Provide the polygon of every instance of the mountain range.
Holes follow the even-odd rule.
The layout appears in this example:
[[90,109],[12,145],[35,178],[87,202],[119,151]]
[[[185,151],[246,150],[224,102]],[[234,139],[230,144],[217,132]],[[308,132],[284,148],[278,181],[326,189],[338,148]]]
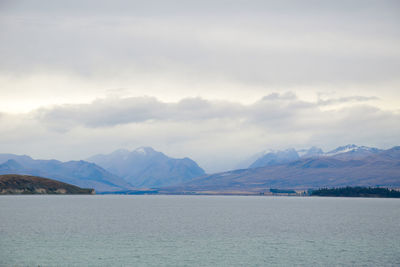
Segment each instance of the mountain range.
[[198,164],[189,158],[177,159],[169,157],[161,152],[156,151],[150,147],[140,147],[133,151],[123,150],[118,150],[112,153],[106,155],[102,154],[93,156],[86,160],[94,163],[115,174],[123,178],[133,186],[141,188],[156,188],[178,184],[186,182],[194,178],[205,174],[204,170],[198,166]]
[[296,150],[292,148],[284,150],[280,150],[276,151],[272,150],[261,152],[256,160],[247,167],[249,168],[256,168],[261,167],[272,166],[307,158],[312,158],[331,157],[345,160],[360,159],[370,155],[376,154],[382,151],[381,149],[363,146],[359,146],[352,144],[348,144],[350,145],[341,146],[331,151],[324,153],[323,150],[315,146],[307,149]]
[[252,164],[253,168],[243,169],[219,173],[205,176],[197,178],[178,187],[171,187],[165,190],[172,192],[196,192],[215,191],[224,192],[229,191],[234,192],[238,191],[261,192],[269,188],[281,188],[302,189],[326,187],[353,186],[373,186],[400,187],[400,146],[386,150],[348,145],[334,150],[327,153],[312,157],[300,157],[296,158],[293,150],[286,151],[272,155],[267,154],[258,159],[255,163],[264,162],[266,166],[254,166],[257,164]]
[[283,151],[269,152],[260,157],[247,168],[255,168],[269,166],[281,164],[297,160],[300,158],[296,150],[292,149],[288,149]]
[[26,155],[0,154],[0,174],[15,174],[39,176],[58,180],[59,181],[86,188],[93,188],[98,192],[108,192],[128,190],[138,190],[138,188],[154,188],[168,186],[186,182],[194,178],[205,174],[204,170],[198,166],[196,162],[188,158],[178,159],[172,158],[149,147],[141,147],[133,151],[123,150],[118,150],[110,154],[93,156],[86,161],[73,161],[63,162],[56,160],[36,160]]
[[197,192],[212,191],[216,192],[237,191],[260,192],[269,188],[294,189],[346,186],[375,186],[400,187],[400,147],[396,147],[386,150],[362,146],[346,145],[324,153],[321,148],[313,147],[301,150],[289,149],[278,151],[269,151],[260,153],[249,162],[247,168],[207,175],[199,165],[189,158],[175,159],[168,156],[149,147],[141,147],[131,151],[121,149],[108,154],[95,155],[86,160],[62,162],[55,160],[37,160],[25,155],[0,154],[0,174],[14,174],[31,175],[49,178],[85,188],[93,188],[98,192],[118,192],[153,189],[166,192]]
[[113,191],[130,188],[134,187],[123,179],[107,171],[95,164],[85,161],[73,161],[63,162],[55,160],[35,160],[28,156],[24,155],[4,154],[0,154],[0,162],[5,162],[0,165],[0,174],[15,174],[39,176],[53,179],[81,187],[86,188],[92,188],[98,191]]

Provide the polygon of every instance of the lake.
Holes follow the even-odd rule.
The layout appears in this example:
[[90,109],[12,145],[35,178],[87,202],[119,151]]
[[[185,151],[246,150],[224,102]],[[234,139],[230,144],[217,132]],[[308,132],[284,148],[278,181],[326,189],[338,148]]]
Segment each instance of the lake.
[[224,196],[177,196],[155,195],[128,196],[122,195],[68,196],[54,195],[33,195],[29,196],[0,196],[0,266],[194,266],[329,266],[336,265],[359,266],[400,266],[400,199],[333,198],[311,197]]

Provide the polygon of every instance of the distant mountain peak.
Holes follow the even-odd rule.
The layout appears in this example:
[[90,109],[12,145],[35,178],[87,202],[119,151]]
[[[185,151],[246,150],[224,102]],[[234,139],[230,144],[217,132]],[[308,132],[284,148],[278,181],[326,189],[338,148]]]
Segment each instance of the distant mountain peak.
[[297,151],[293,148],[286,148],[288,149],[283,149],[279,150],[275,149],[268,149],[263,151],[262,154],[264,155],[272,153],[274,154],[281,153],[289,153]]
[[310,147],[312,148],[307,149],[303,149],[297,150],[297,154],[298,153],[300,157],[305,158],[320,156],[324,154],[324,153],[322,149],[315,146]]
[[292,161],[299,159],[299,156],[295,149],[291,148],[287,149],[274,151],[270,150],[250,165],[249,168],[256,168],[275,165],[286,163]]
[[147,147],[143,146],[145,147],[140,147],[134,150],[133,152],[135,152],[139,154],[146,155],[152,154],[156,152],[152,147]]
[[5,162],[1,164],[0,165],[0,169],[8,169],[12,170],[13,169],[17,169],[22,167],[17,161],[13,159],[10,159]]
[[[400,187],[400,147],[395,147],[385,150],[362,146],[357,146],[352,144],[337,148],[333,152],[345,152],[332,156],[321,156],[309,158],[304,158],[285,163],[270,162],[275,164],[272,164],[262,167],[243,169],[213,174],[204,176],[189,182],[180,187],[179,190],[183,190],[197,192],[208,191],[229,192],[239,190],[246,192],[260,192],[267,188],[299,189],[332,187],[355,186],[374,186],[379,185],[385,187]],[[269,153],[271,161],[277,158],[277,154]],[[266,160],[265,156],[258,160]]]
[[258,154],[258,156],[254,161],[254,158],[251,165],[247,168],[255,168],[278,165],[296,161],[300,159],[314,158],[329,157],[333,157],[337,159],[346,160],[351,160],[349,159],[358,160],[380,152],[384,150],[382,150],[377,148],[364,146],[360,146],[353,144],[348,144],[346,145],[337,147],[337,148],[326,153],[324,153],[322,149],[315,146],[309,148],[296,150],[292,148],[281,150],[266,150],[262,153]]
[[347,144],[349,145],[341,146],[333,150],[326,153],[324,154],[327,156],[332,156],[344,153],[355,151],[366,151],[375,153],[380,151],[382,150],[373,147],[361,146],[360,146],[353,144]]
[[98,191],[114,191],[133,187],[131,185],[121,178],[105,170],[99,166],[93,163],[81,160],[75,160],[66,162],[62,162],[57,160],[35,160],[27,156],[22,156],[10,154],[0,154],[0,162],[4,160],[4,164],[0,164],[0,174],[27,174],[36,176],[47,177],[60,181],[83,187],[90,187],[94,188]]
[[155,150],[151,147],[143,146],[127,153],[113,153],[106,155],[95,155],[88,160],[94,162],[110,172],[118,175],[133,185],[140,187],[155,187],[166,186],[183,182],[205,174],[204,170],[198,166],[196,162],[187,157],[182,159],[171,158],[163,153]]

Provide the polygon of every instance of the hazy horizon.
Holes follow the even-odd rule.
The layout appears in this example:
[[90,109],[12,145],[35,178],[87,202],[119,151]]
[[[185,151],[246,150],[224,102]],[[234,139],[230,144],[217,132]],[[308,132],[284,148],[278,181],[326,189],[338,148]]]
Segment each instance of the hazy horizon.
[[84,159],[99,153],[106,154],[121,148],[130,150],[147,145],[172,157],[190,157],[209,173],[233,168],[237,163],[258,152],[268,149],[307,148],[315,145],[327,151],[342,145],[355,144],[387,149],[400,144],[400,3],[396,1],[208,1],[74,1],[3,1],[0,6],[0,153],[26,154],[36,158],[54,158],[60,160]]

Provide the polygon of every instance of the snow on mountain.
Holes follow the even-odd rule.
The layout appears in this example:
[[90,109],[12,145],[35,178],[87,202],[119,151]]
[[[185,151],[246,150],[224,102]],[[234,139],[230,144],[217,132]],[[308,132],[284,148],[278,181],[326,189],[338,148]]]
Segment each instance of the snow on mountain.
[[334,156],[345,153],[349,153],[349,152],[362,154],[369,153],[377,153],[381,151],[381,150],[376,148],[364,146],[358,146],[354,144],[347,144],[349,145],[341,146],[335,149],[324,154],[326,156]]
[[293,189],[302,189],[332,187],[357,186],[365,186],[400,187],[400,147],[394,147],[390,149],[375,153],[376,149],[365,147],[346,146],[336,151],[348,151],[337,155],[348,155],[354,152],[363,152],[374,153],[355,161],[351,156],[350,160],[340,159],[336,157],[327,157],[305,158],[284,164],[274,165],[258,168],[251,168],[207,175],[191,181],[178,188],[181,191],[210,192],[210,191],[225,192],[239,191],[259,193],[268,188]]
[[263,152],[258,154],[258,158],[254,160],[253,157],[253,163],[249,165],[248,164],[249,168],[256,168],[261,167],[272,166],[286,163],[295,161],[301,159],[312,158],[329,157],[333,157],[337,159],[348,160],[356,160],[361,159],[374,154],[381,152],[383,150],[375,148],[364,146],[359,146],[352,144],[347,145],[338,147],[337,148],[326,153],[324,153],[322,149],[314,146],[308,149],[301,149],[297,150],[293,149],[294,148],[278,151],[270,150],[266,150]]
[[325,153],[319,148],[314,146],[308,149],[303,149],[297,150],[298,155],[302,158],[306,158],[313,157],[321,156]]
[[261,157],[259,158],[248,167],[250,168],[256,168],[275,165],[281,164],[297,160],[300,158],[298,154],[295,149],[291,148],[292,149],[288,149],[280,151],[274,151],[268,152]]
[[123,178],[134,186],[143,188],[168,186],[174,184],[185,182],[194,178],[205,174],[204,170],[198,166],[196,162],[188,158],[178,159],[169,157],[161,152],[159,152],[150,147],[140,147],[132,151],[122,150],[122,153],[117,151],[107,155],[95,155],[88,159],[88,161],[94,162],[112,173],[114,173]]
[[150,147],[140,147],[131,152],[136,153],[143,155],[147,155],[152,154],[157,152],[152,148]]

